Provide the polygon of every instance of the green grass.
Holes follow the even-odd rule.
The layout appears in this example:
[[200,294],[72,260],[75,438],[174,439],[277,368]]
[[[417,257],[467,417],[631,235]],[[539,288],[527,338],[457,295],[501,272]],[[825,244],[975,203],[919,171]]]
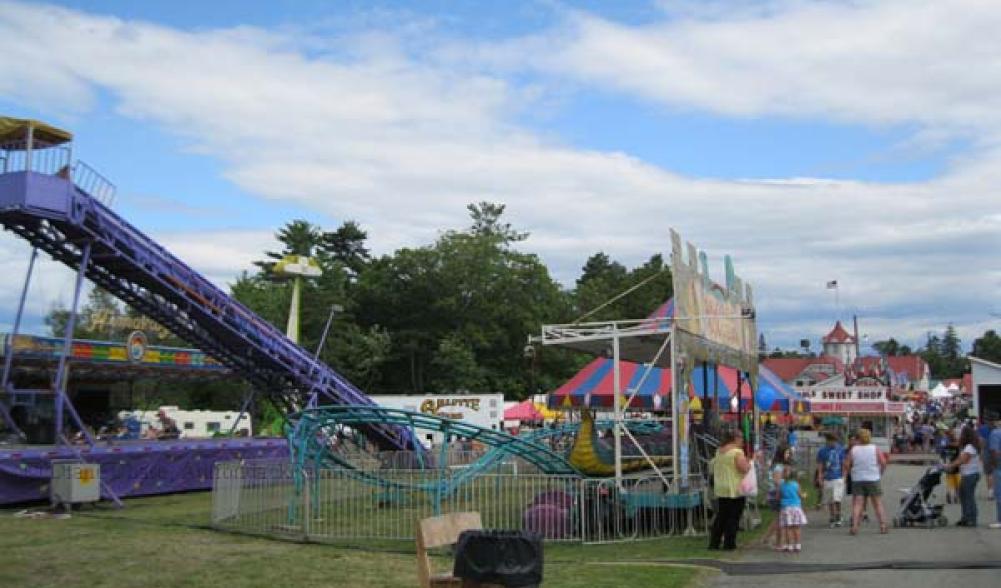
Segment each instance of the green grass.
[[[211,586],[294,587],[331,586],[407,587],[416,585],[416,565],[411,542],[381,542],[352,546],[304,544],[225,533],[209,529],[211,498],[208,492],[127,500],[125,509],[83,507],[68,520],[36,520],[14,517],[15,510],[0,510],[0,587],[84,585],[92,587],[144,586],[177,588]],[[705,550],[706,538],[673,538],[594,546],[547,544],[545,551],[545,586],[554,588],[636,586],[682,587],[690,584],[701,572],[691,568],[650,565],[666,559],[717,558],[721,553]],[[753,542],[768,522],[767,518],[761,528],[741,536],[741,544]],[[446,570],[449,562],[442,557],[437,566]]]

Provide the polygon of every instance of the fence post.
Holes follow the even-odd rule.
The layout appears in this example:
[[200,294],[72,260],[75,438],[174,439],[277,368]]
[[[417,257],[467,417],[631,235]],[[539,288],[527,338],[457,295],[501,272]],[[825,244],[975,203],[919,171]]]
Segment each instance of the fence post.
[[310,521],[312,516],[311,485],[309,479],[309,472],[303,468],[303,482],[302,505],[303,521],[302,525],[303,533],[303,538],[306,542],[310,540]]

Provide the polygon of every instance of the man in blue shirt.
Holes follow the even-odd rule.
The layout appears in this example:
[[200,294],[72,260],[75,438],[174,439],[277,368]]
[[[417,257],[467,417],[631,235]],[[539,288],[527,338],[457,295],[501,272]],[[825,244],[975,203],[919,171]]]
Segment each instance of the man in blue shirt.
[[990,418],[983,418],[980,425],[977,429],[978,435],[982,438],[982,443],[986,445],[989,439],[989,436],[992,430],[992,422]]
[[828,506],[830,516],[829,521],[831,527],[842,527],[842,516],[841,506],[844,499],[845,489],[845,482],[843,478],[843,465],[845,454],[845,449],[838,441],[836,434],[828,431],[825,435],[826,445],[819,450],[817,457],[818,476],[822,482],[822,502]]
[[994,415],[994,428],[990,433],[988,439],[988,451],[986,452],[985,459],[986,464],[993,472],[986,475],[993,476],[993,488],[996,510],[996,522],[989,525],[990,529],[1001,529],[1001,417]]

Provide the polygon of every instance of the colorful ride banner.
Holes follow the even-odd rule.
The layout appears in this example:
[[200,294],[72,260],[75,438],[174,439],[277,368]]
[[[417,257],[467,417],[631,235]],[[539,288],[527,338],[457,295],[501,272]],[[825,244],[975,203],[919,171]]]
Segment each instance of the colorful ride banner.
[[[71,346],[71,358],[76,361],[81,361],[116,364],[137,363],[135,364],[174,367],[190,367],[222,370],[226,367],[200,350],[147,345],[145,334],[132,333],[126,343],[103,341],[74,340]],[[63,340],[58,338],[23,335],[17,335],[10,344],[14,352],[19,356],[53,361],[57,361],[62,354]],[[8,338],[0,333],[0,356],[5,352],[2,343]]]
[[735,274],[730,256],[724,256],[726,285],[721,285],[709,279],[707,255],[699,251],[691,244],[687,242],[687,260],[682,249],[681,237],[672,228],[671,232],[672,250],[671,264],[674,288],[675,319],[672,331],[676,340],[675,352],[685,359],[686,368],[693,368],[696,362],[708,362],[735,368],[750,375],[752,386],[756,387],[758,361],[755,316],[751,286],[746,284]]

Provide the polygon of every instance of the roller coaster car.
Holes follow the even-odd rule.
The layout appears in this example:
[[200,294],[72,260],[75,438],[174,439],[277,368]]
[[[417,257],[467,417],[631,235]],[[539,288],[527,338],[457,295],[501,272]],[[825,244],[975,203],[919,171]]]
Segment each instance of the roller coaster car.
[[[614,456],[599,443],[592,412],[583,409],[580,428],[569,456],[569,462],[583,474],[598,477],[615,475],[615,463]],[[651,463],[644,458],[628,458],[622,460],[622,473],[636,472],[651,469]],[[653,457],[653,462],[659,467],[668,465],[672,462],[670,457]]]

